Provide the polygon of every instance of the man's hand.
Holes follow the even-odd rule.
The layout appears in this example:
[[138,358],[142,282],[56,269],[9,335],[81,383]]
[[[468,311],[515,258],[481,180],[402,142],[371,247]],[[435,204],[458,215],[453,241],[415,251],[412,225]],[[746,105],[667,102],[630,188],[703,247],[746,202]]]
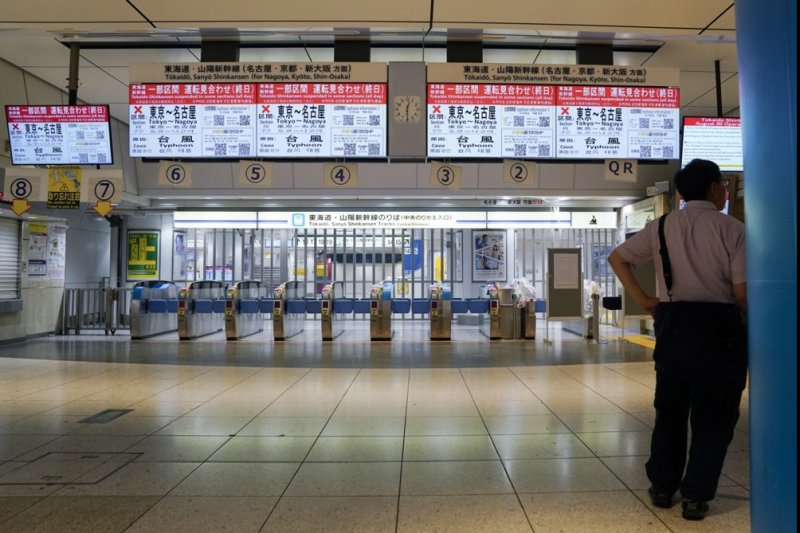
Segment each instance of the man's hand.
[[653,317],[655,318],[655,314],[660,301],[658,298],[646,295],[642,301],[637,302],[641,307]]

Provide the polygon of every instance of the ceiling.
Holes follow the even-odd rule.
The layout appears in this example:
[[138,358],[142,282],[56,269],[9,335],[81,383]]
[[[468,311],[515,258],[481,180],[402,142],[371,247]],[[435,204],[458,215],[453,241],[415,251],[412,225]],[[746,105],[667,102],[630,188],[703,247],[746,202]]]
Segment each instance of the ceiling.
[[59,88],[64,89],[69,75],[70,43],[80,43],[78,100],[93,104],[110,104],[113,117],[127,123],[128,107],[128,66],[135,62],[199,62],[201,42],[216,39],[240,41],[240,61],[332,61],[334,39],[370,39],[373,61],[445,61],[445,43],[450,39],[482,40],[485,63],[574,64],[576,43],[613,44],[615,64],[628,66],[671,67],[680,69],[682,115],[717,116],[715,61],[719,61],[722,115],[739,116],[738,69],[736,51],[734,9],[731,0],[674,0],[670,2],[633,2],[629,0],[579,1],[496,0],[488,3],[471,0],[405,0],[396,3],[371,0],[295,0],[291,2],[230,0],[224,2],[144,0],[82,0],[78,2],[55,2],[51,0],[0,0],[0,57]]

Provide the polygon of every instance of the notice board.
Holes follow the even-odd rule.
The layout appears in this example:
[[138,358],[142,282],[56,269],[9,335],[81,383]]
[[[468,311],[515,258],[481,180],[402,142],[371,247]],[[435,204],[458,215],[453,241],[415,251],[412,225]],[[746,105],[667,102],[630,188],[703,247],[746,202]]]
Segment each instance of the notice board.
[[547,313],[549,319],[582,319],[583,297],[583,287],[581,265],[581,248],[548,248]]

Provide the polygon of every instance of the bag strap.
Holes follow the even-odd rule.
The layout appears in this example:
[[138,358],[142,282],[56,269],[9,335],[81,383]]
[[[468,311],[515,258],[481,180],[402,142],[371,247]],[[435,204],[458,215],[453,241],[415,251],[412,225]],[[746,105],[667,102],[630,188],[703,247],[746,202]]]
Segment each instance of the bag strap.
[[668,296],[671,302],[672,300],[672,274],[670,260],[664,232],[664,225],[667,214],[663,214],[659,219],[658,232],[659,234],[660,248],[659,252],[662,260],[663,273]]

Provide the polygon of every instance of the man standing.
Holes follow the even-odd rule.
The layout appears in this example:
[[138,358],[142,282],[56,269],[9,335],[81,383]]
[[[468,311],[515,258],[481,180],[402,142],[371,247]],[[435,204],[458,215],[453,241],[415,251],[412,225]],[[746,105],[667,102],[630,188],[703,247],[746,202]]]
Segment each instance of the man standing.
[[[655,398],[656,419],[651,441],[651,453],[645,468],[651,484],[649,493],[654,506],[670,508],[675,491],[681,491],[683,519],[702,520],[709,508],[707,502],[714,498],[726,453],[738,419],[741,396],[746,382],[747,364],[745,249],[743,223],[719,212],[726,204],[728,180],[723,178],[717,164],[696,158],[676,173],[674,180],[677,189],[687,203],[684,209],[648,223],[646,227],[617,247],[607,259],[622,284],[641,307],[654,316],[656,385]],[[655,260],[659,297],[648,295],[634,277],[633,268]],[[692,435],[687,464],[687,422],[691,425]]]

